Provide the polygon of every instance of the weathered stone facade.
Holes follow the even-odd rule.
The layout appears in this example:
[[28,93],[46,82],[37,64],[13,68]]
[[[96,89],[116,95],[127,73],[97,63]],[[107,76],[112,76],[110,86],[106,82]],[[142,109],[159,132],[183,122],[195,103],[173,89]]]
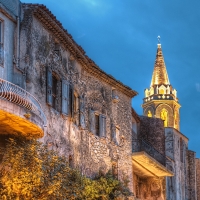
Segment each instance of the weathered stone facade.
[[[166,199],[166,183],[165,176],[173,176],[170,170],[165,167],[166,160],[165,153],[165,131],[163,125],[163,120],[156,118],[151,118],[144,116],[140,116],[137,122],[137,132],[132,134],[133,138],[133,170],[134,176],[133,174],[134,181],[133,179],[134,187],[134,192],[137,198],[144,200],[149,199]],[[136,113],[132,113],[133,119],[137,119]]]
[[[193,199],[188,197],[188,170],[187,172],[188,162],[187,155],[188,149],[187,151],[188,145],[188,139],[178,131],[176,129],[170,128],[165,128],[166,142],[165,140],[166,148],[166,155],[168,159],[167,163],[169,167],[174,172],[174,176],[169,178],[168,176],[167,181],[167,199],[178,199],[182,200],[187,199]],[[179,191],[177,192],[174,191]]]
[[[3,24],[4,38],[1,48],[0,61],[0,146],[5,146],[5,141],[9,135],[21,135],[38,138],[44,143],[48,145],[49,149],[53,149],[66,156],[69,161],[70,166],[79,168],[82,174],[93,178],[100,170],[104,172],[112,170],[114,176],[120,179],[129,178],[129,187],[137,199],[146,200],[185,200],[193,200],[200,199],[199,189],[200,177],[200,161],[194,158],[196,153],[188,150],[188,140],[179,130],[179,105],[176,92],[170,85],[162,56],[161,45],[158,45],[157,60],[150,90],[145,90],[145,97],[143,107],[145,116],[139,116],[131,107],[131,100],[137,93],[101,70],[85,53],[83,49],[79,46],[45,6],[36,4],[21,4],[16,0],[0,0],[0,20]],[[14,126],[10,121],[19,123]]]
[[[20,44],[21,60],[20,65],[26,72],[26,87],[27,91],[34,95],[40,102],[47,118],[47,125],[44,136],[41,140],[51,148],[60,152],[60,153],[73,160],[73,165],[79,168],[83,174],[92,177],[101,170],[105,172],[116,166],[115,174],[121,179],[124,175],[128,177],[130,181],[130,189],[133,182],[132,180],[131,137],[131,95],[125,94],[114,79],[110,81],[108,76],[106,82],[101,76],[106,76],[106,74],[92,65],[90,71],[79,61],[79,55],[75,55],[71,51],[70,46],[68,49],[47,27],[56,22],[45,7],[24,4],[23,7],[23,19],[21,25]],[[57,80],[55,107],[48,105],[48,70]],[[104,126],[105,130],[104,135],[95,134],[95,127],[93,127],[96,115],[98,117],[104,116],[105,122]],[[67,100],[69,105],[67,113],[63,113],[63,83],[68,84],[70,92]],[[38,13],[47,16],[49,21],[47,26],[39,19]],[[116,135],[116,127],[119,131],[119,136]],[[77,111],[74,105],[75,101],[77,101]],[[80,50],[73,44],[76,51]],[[101,122],[98,127],[101,129]],[[134,91],[129,90],[134,95]]]
[[196,184],[197,196],[197,200],[199,200],[200,198],[200,159],[196,158]]

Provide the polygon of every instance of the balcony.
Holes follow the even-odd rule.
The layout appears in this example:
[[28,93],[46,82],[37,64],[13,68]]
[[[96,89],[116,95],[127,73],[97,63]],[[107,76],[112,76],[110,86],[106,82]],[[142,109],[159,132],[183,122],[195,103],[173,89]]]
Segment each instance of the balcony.
[[36,98],[26,91],[18,86],[0,78],[0,122],[1,120],[0,129],[0,134],[21,135],[27,137],[32,137],[39,138],[43,136],[44,132],[44,126],[46,126],[46,118],[43,112],[40,104]]
[[165,165],[166,161],[166,157],[156,150],[152,145],[147,142],[143,140],[134,140],[133,143],[133,151],[132,155],[133,165],[133,171],[140,176],[147,177],[151,177],[155,176],[158,177],[169,176],[173,176],[173,173],[168,169],[167,169]]

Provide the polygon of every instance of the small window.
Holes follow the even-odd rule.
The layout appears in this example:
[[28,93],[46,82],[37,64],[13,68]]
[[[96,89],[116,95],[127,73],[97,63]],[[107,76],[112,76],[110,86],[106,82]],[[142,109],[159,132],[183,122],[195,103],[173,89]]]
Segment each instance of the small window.
[[161,110],[160,117],[164,122],[164,127],[168,127],[168,111],[164,108]]
[[97,136],[101,136],[100,135],[99,132],[100,134],[99,129],[99,115],[95,114],[95,132]]
[[147,115],[148,117],[152,117],[152,112],[149,110],[148,109]]
[[165,93],[164,89],[160,89],[159,92],[159,94],[165,94]]
[[117,95],[117,90],[116,89],[112,89],[112,99],[114,103],[117,103],[119,100],[118,93]]
[[102,114],[101,114],[98,112],[91,109],[90,110],[89,114],[90,132],[97,136],[102,137],[106,137],[106,116]]

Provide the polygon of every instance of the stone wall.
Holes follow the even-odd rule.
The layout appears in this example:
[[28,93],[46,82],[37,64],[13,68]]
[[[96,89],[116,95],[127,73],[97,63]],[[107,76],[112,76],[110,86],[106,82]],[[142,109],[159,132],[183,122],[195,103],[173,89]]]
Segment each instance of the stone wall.
[[166,184],[164,176],[159,178],[157,177],[146,177],[146,178],[138,176],[139,175],[134,174],[133,178],[134,182],[134,193],[137,198],[141,200],[147,200],[151,199],[160,200],[165,200],[166,198],[166,194],[165,196],[166,191],[165,184]]
[[198,158],[196,158],[196,186],[197,196],[197,200],[200,200],[200,159]]
[[[21,55],[24,59],[21,60],[20,66],[26,70],[26,89],[39,100],[47,117],[47,126],[45,135],[41,140],[52,149],[56,150],[65,155],[75,167],[79,168],[84,175],[92,177],[99,172],[99,170],[106,172],[114,168],[113,173],[121,179],[127,177],[130,182],[130,187],[132,191],[132,161],[131,157],[132,149],[131,133],[132,129],[131,116],[131,98],[126,95],[115,88],[115,94],[117,97],[117,101],[113,101],[113,88],[109,83],[102,81],[101,77],[95,77],[92,73],[88,73],[76,58],[74,58],[70,52],[70,49],[66,49],[52,33],[48,31],[40,21],[32,15],[31,10],[25,8],[24,12],[21,30]],[[62,84],[63,80],[69,83],[72,92],[78,96],[79,102],[79,106],[78,113],[71,113],[71,115],[67,115],[62,114]],[[46,75],[49,68],[57,78],[57,93],[55,109],[47,104],[47,77]],[[94,134],[91,129],[91,125],[92,121],[90,111],[93,111],[106,117],[105,132],[105,136],[101,137]],[[116,126],[120,135],[116,135]]]
[[168,169],[169,169],[174,173],[174,177],[167,177],[167,191],[167,199],[172,200],[184,200],[188,199],[187,188],[188,188],[187,177],[187,153],[188,139],[181,133],[175,129],[173,128],[165,128],[165,133],[166,139],[165,144],[166,148],[167,164]]
[[196,154],[194,151],[189,150],[187,151],[188,161],[188,199],[191,200],[195,200],[197,199],[196,186],[196,164],[195,160]]
[[158,151],[162,154],[165,155],[165,134],[163,125],[163,121],[160,119],[156,118],[152,118],[144,116],[140,116],[140,127],[139,138],[143,139],[149,143]]

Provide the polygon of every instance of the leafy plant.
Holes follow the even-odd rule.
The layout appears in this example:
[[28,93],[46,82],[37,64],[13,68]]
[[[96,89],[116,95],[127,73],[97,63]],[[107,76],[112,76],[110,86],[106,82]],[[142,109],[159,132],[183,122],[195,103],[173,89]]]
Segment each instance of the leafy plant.
[[50,150],[43,144],[35,140],[27,140],[23,138],[18,139],[10,139],[5,149],[0,149],[3,155],[3,159],[0,168],[0,195],[2,200],[68,200],[66,199],[75,200],[101,200],[116,199],[121,196],[125,197],[131,195],[130,191],[128,189],[125,181],[121,182],[113,177],[110,171],[104,175],[101,173],[93,180],[84,176],[77,170],[69,167],[65,157],[60,156],[57,152]]

